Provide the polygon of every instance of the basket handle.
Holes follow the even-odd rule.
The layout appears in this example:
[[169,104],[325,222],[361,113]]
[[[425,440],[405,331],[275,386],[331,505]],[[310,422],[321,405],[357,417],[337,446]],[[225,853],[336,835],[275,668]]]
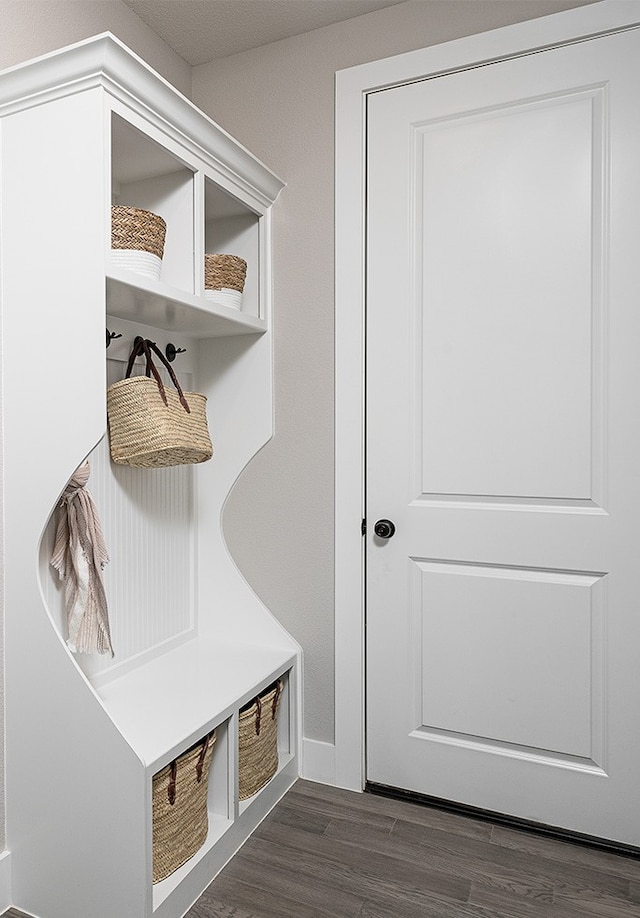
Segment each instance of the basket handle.
[[200,783],[202,779],[205,758],[211,741],[213,738],[214,732],[207,735],[203,743],[202,748],[196,767],[197,782]]
[[256,696],[255,701],[257,709],[256,717],[255,730],[258,737],[260,734],[261,721],[262,711],[262,702],[260,696]]
[[275,720],[277,712],[278,705],[283,688],[283,682],[279,679],[276,684],[276,689],[273,700],[272,705],[272,720]]
[[168,802],[172,807],[175,803],[176,795],[177,773],[177,761],[175,760],[171,762],[170,769],[170,779],[168,785]]
[[190,408],[173,369],[170,364],[155,343],[138,335],[134,340],[133,346],[126,369],[125,378],[130,378],[135,358],[144,354],[146,361],[146,372],[147,378],[153,376],[158,386],[159,391],[164,404],[168,405],[165,389],[158,371],[153,361],[151,350],[158,356],[166,369],[177,391],[180,402],[187,413],[190,413]]

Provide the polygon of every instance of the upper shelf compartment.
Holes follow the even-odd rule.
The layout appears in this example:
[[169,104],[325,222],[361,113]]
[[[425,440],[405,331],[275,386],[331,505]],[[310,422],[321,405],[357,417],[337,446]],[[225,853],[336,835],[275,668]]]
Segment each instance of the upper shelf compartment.
[[261,257],[262,239],[262,221],[259,215],[236,198],[228,194],[209,178],[204,179],[204,269],[203,278],[206,288],[216,287],[204,291],[205,298],[214,305],[228,305],[240,310],[243,315],[265,319],[265,310],[261,288],[261,279],[264,272],[264,261]]
[[[104,36],[93,45],[104,53],[102,87],[106,89],[105,104],[108,161],[106,205],[148,211],[165,221],[166,233],[162,262],[153,256],[128,255],[128,243],[120,241],[114,258],[110,225],[105,228],[107,295],[108,314],[199,337],[260,333],[268,330],[270,310],[271,207],[282,188],[282,182],[251,154],[111,36]],[[237,275],[212,278],[210,255],[220,256],[247,269],[242,292]],[[111,69],[118,64],[120,80],[111,80]]]
[[267,210],[260,211],[252,201],[248,203],[224,188],[208,165],[167,138],[140,120],[135,124],[113,110],[110,116],[111,173],[109,191],[112,208],[107,267],[109,314],[201,337],[259,333],[266,330],[268,306]]
[[[111,263],[160,280],[162,284],[190,294],[194,294],[194,251],[195,247],[194,182],[194,171],[164,148],[113,112],[111,124],[111,204],[120,206],[121,210],[112,213],[112,226],[118,226],[119,245],[126,247],[112,249]],[[161,227],[160,221],[147,224],[137,209],[152,213],[163,220],[166,228],[162,253],[162,234],[150,235],[162,255],[161,259],[138,248],[148,227],[156,231]]]

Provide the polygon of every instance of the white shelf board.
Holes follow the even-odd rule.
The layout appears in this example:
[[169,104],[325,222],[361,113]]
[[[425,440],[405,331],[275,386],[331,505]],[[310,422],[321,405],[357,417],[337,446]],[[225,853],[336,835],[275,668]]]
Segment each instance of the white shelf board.
[[217,639],[197,637],[98,688],[97,692],[110,716],[127,741],[153,774],[214,726],[223,721],[295,663],[297,653],[290,647],[278,648],[226,643]]
[[264,333],[267,328],[265,321],[234,308],[212,303],[203,296],[197,296],[188,292],[169,287],[161,282],[113,265],[107,265],[107,310],[110,315],[174,332],[179,332],[189,337],[205,338]]

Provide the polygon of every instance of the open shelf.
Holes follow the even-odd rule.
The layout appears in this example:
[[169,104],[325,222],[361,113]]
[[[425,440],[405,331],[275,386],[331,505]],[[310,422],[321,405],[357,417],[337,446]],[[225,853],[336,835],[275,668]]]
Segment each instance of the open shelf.
[[257,317],[262,314],[259,278],[260,270],[260,219],[258,215],[221,189],[215,182],[205,178],[204,187],[204,253],[213,253],[234,255],[244,259],[247,264],[247,273],[242,298],[241,315]]
[[228,643],[218,639],[198,637],[96,689],[110,716],[127,741],[153,774],[209,730],[224,720],[294,664],[297,656],[290,648],[267,647]]
[[169,331],[176,331],[188,336],[202,338],[264,333],[267,327],[265,321],[230,307],[210,303],[202,296],[196,296],[168,286],[162,282],[126,270],[110,264],[107,269],[107,292],[109,313],[117,317],[146,324]]
[[112,112],[111,140],[112,183],[110,203],[140,208],[147,210],[163,218],[166,224],[166,234],[160,275],[163,283],[189,293],[194,293],[194,169],[186,166],[183,161],[122,118]]

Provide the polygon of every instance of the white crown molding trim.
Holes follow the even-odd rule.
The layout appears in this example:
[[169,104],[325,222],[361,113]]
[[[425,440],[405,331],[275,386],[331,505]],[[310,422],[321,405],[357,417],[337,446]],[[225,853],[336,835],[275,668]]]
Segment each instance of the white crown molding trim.
[[237,188],[254,197],[261,207],[270,206],[285,185],[277,176],[113,35],[107,32],[0,72],[0,115],[4,116],[52,100],[100,86],[136,109],[152,121],[157,121],[156,111],[171,111],[172,127],[162,120],[162,129],[167,133],[174,133],[205,163],[222,172]]
[[335,725],[335,772],[337,785],[361,791],[366,781],[365,758],[364,541],[360,533],[361,518],[365,516],[364,402],[365,268],[365,179],[366,101],[369,93],[391,86],[426,79],[508,58],[640,26],[640,0],[601,0],[596,3],[336,72],[335,219],[335,361],[336,396],[335,433],[335,669],[336,698]]

